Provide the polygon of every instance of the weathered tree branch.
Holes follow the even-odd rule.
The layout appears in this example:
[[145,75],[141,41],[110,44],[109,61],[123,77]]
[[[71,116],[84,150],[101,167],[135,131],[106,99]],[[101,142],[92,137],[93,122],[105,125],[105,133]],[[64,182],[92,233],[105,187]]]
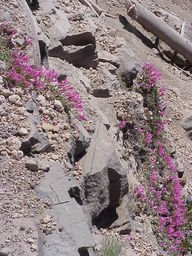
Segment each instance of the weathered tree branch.
[[[140,4],[135,0],[126,0],[126,5],[128,17],[129,16],[140,24],[148,31],[152,33],[158,37],[160,39],[166,43],[173,49],[184,57],[191,62],[192,62],[192,43],[185,38],[183,36],[183,31],[182,32],[182,34],[180,34],[173,29],[162,20],[146,9]],[[184,29],[184,25],[182,29],[183,30]]]

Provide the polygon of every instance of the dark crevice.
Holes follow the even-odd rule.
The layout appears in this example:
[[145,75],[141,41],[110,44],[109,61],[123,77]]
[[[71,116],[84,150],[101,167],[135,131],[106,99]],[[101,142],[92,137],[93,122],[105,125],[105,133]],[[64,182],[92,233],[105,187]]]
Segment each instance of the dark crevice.
[[62,44],[66,46],[72,45],[79,46],[85,46],[89,44],[94,44],[94,45],[96,44],[95,39],[95,37],[89,32],[85,32],[80,34],[75,35],[67,36],[62,40],[61,41]]
[[41,57],[41,64],[45,66],[48,66],[48,49],[45,42],[41,40],[39,40],[40,55]]
[[118,216],[116,212],[116,207],[109,206],[101,212],[97,217],[92,220],[92,224],[96,226],[98,229],[101,228],[109,228],[113,222],[115,222],[118,218]]
[[31,151],[33,146],[39,142],[39,140],[35,138],[30,138],[29,140],[22,142],[22,143],[20,150],[25,154],[23,155],[31,156]]
[[87,248],[79,248],[78,251],[80,256],[89,256],[89,252],[88,252]]
[[32,12],[33,11],[34,11],[38,9],[39,8],[39,4],[38,0],[26,0],[26,1],[28,5]]
[[119,201],[122,195],[123,191],[121,191],[121,178],[119,174],[113,169],[112,168],[108,168],[109,188],[109,206],[102,211],[98,216],[92,219],[92,224],[96,226],[98,228],[109,228],[118,218],[118,216],[116,210],[120,203]]
[[68,192],[71,198],[74,198],[79,205],[83,205],[81,191],[79,187],[77,186],[70,188]]

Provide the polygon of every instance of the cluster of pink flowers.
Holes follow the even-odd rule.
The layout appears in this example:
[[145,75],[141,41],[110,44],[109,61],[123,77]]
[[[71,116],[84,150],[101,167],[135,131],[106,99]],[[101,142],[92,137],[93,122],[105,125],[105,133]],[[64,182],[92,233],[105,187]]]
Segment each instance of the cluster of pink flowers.
[[[186,227],[186,205],[184,200],[182,197],[182,187],[179,180],[177,172],[177,168],[173,160],[169,155],[166,149],[166,142],[164,132],[166,122],[162,119],[167,104],[163,98],[165,94],[165,87],[158,88],[157,82],[161,77],[160,73],[157,70],[152,64],[145,64],[141,77],[138,83],[138,87],[145,97],[151,97],[151,102],[154,104],[149,107],[154,117],[150,121],[148,120],[147,126],[140,128],[140,133],[149,152],[149,159],[148,180],[146,187],[147,200],[153,212],[157,218],[159,223],[159,231],[161,234],[161,239],[164,238],[161,245],[170,255],[182,255],[184,248],[184,243],[188,234]],[[143,189],[137,188],[136,198],[140,195],[140,199],[143,203],[143,196],[144,194]],[[148,95],[146,96],[146,90],[147,88]]]
[[[19,86],[28,91],[35,90],[39,93],[51,92],[52,98],[57,99],[64,99],[69,106],[71,108],[75,109],[80,119],[83,120],[85,119],[85,112],[84,112],[82,100],[79,95],[70,83],[66,80],[58,81],[56,72],[54,70],[50,70],[46,67],[41,67],[39,68],[31,65],[30,60],[27,54],[23,53],[20,49],[16,49],[14,46],[14,41],[12,40],[13,36],[17,33],[15,29],[11,30],[9,25],[3,21],[0,25],[0,31],[3,36],[5,36],[9,43],[11,39],[12,45],[12,54],[11,59],[5,73],[3,74],[8,86],[11,87]],[[33,40],[24,37],[24,43],[21,48],[23,48],[31,44]]]
[[137,186],[134,191],[134,196],[138,199],[143,202],[145,202],[147,199],[144,187],[142,186]]
[[161,79],[161,74],[156,68],[153,64],[150,64],[146,63],[143,68],[143,73],[142,71],[140,82],[139,81],[138,85],[141,86],[147,90],[150,91],[153,86],[156,86],[157,82]]
[[123,120],[119,121],[118,127],[119,125],[120,130],[122,130],[126,127],[127,121]]

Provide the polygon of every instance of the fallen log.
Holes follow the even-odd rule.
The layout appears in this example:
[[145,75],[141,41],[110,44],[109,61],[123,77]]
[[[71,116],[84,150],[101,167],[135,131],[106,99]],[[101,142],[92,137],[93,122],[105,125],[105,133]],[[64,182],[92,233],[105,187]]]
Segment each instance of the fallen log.
[[103,10],[95,3],[91,0],[79,0],[79,2],[80,2],[84,5],[90,8],[99,16],[102,14]]
[[185,38],[180,34],[173,29],[162,20],[146,9],[140,4],[135,0],[126,0],[126,5],[128,17],[129,16],[140,24],[148,31],[152,33],[167,44],[173,49],[177,52],[181,54],[184,58],[192,62],[192,43]]

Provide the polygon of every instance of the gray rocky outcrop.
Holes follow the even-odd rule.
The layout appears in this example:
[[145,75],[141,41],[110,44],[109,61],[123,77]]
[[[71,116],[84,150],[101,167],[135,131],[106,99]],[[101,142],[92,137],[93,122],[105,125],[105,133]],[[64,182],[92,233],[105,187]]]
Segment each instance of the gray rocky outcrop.
[[[96,219],[100,216],[99,215],[110,209],[115,212],[115,209],[121,204],[122,198],[128,194],[128,184],[126,172],[120,161],[116,152],[111,142],[106,128],[99,120],[88,151],[85,157],[82,161],[84,179],[82,184],[85,198],[85,205],[89,214],[92,217],[93,221],[97,223]],[[102,223],[102,218],[101,221],[101,225],[106,225]]]
[[181,125],[182,127],[186,132],[188,136],[188,137],[192,139],[192,112],[190,111],[185,111],[183,118],[181,122]]
[[50,48],[48,52],[50,57],[56,57],[67,61],[67,62],[72,64],[77,67],[83,67],[87,68],[91,67],[95,68],[98,64],[98,57],[96,51],[96,46],[95,39],[94,35],[90,32],[89,31],[85,31],[85,32],[69,34],[63,39],[59,40],[59,42],[56,41]]
[[86,151],[90,144],[91,138],[90,136],[83,126],[79,121],[77,124],[77,128],[79,131],[79,138],[72,141],[71,142],[70,147],[67,153],[71,164],[73,164],[77,161],[78,161],[85,155]]
[[87,255],[95,255],[92,249],[95,243],[92,237],[81,205],[77,203],[76,199],[70,196],[71,194],[70,190],[75,187],[79,187],[76,181],[66,176],[62,167],[60,163],[56,162],[50,166],[50,171],[46,175],[44,179],[40,185],[37,190],[37,196],[42,199],[47,200],[52,205],[51,209],[46,210],[45,215],[50,217],[45,218],[41,217],[42,223],[46,223],[50,221],[50,218],[53,218],[56,225],[56,229],[51,232],[40,232],[40,236],[43,241],[44,235],[46,238],[44,244],[40,244],[41,255],[47,256],[51,256],[55,255],[60,256],[66,255],[67,256],[80,256],[83,251]]
[[34,153],[39,153],[47,151],[51,149],[51,145],[49,141],[43,132],[39,132],[37,126],[40,122],[40,115],[38,111],[36,99],[35,94],[33,94],[32,99],[31,99],[26,103],[25,107],[28,113],[28,118],[31,128],[31,130],[27,138],[22,141],[21,149],[25,154]]
[[132,85],[133,81],[136,77],[137,74],[139,70],[139,62],[136,57],[134,53],[128,45],[126,42],[125,45],[120,49],[118,57],[120,62],[119,73],[122,79],[126,84],[128,86]]

